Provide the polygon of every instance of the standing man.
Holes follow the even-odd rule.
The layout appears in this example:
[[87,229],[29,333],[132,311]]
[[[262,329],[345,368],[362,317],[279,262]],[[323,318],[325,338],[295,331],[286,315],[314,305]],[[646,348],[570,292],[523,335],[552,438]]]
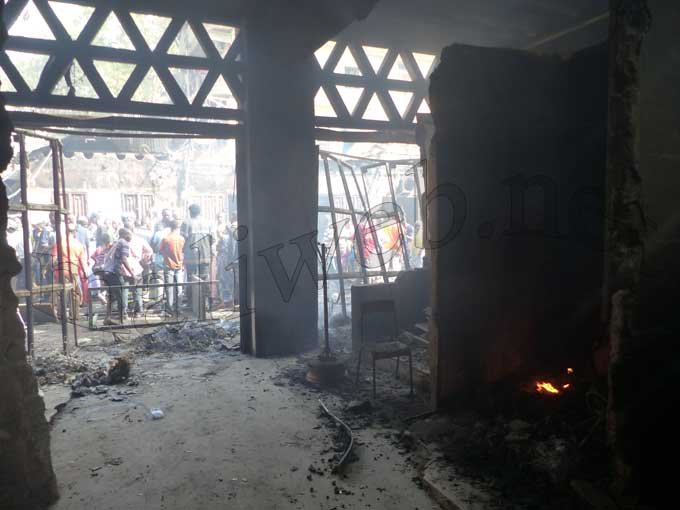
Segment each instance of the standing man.
[[90,233],[88,228],[89,224],[87,217],[83,216],[79,216],[77,220],[76,230],[75,235],[76,238],[84,248],[87,259],[89,260],[90,254],[89,243],[90,245]]
[[175,297],[179,298],[180,294],[180,290],[177,284],[183,282],[184,277],[183,272],[185,239],[180,233],[178,220],[171,220],[169,224],[171,232],[160,241],[159,252],[163,257],[164,276],[166,303],[166,312],[172,314],[175,306]]
[[[156,238],[156,233],[160,231],[164,230],[168,228],[171,220],[173,219],[172,215],[172,211],[168,208],[164,208],[161,212],[161,217],[160,221],[155,224],[152,235],[152,239]],[[152,242],[152,247],[156,250],[158,249],[158,245],[154,246]]]
[[52,274],[49,270],[51,263],[51,256],[53,248],[56,242],[56,236],[52,226],[54,223],[54,212],[49,213],[50,222],[41,222],[40,229],[34,241],[36,246],[34,251],[38,260],[36,267],[36,283],[39,285],[52,284],[51,278]]
[[[189,207],[189,219],[183,223],[181,233],[185,240],[184,251],[184,259],[186,270],[187,281],[191,282],[197,277],[201,280],[208,280],[210,273],[210,269],[216,249],[216,236],[213,228],[201,215],[201,210],[199,204],[191,204]],[[188,288],[188,294],[191,299],[193,290],[191,284]],[[202,303],[200,309],[204,309]]]
[[[62,273],[64,278],[64,283],[71,283],[73,287],[74,298],[73,303],[79,307],[83,303],[87,302],[87,273],[89,268],[85,248],[76,237],[76,225],[70,222],[67,227],[67,231],[68,239],[63,238],[61,247],[62,267],[59,266],[58,245],[54,244],[51,254],[52,266],[52,276],[54,282],[60,282]],[[72,310],[72,319],[76,320],[78,309]]]
[[134,272],[131,266],[129,242],[132,240],[132,234],[129,230],[122,228],[119,232],[119,240],[113,245],[106,258],[104,270],[104,279],[109,288],[109,298],[107,308],[107,314],[103,324],[108,325],[117,324],[111,319],[112,305],[113,298],[118,302],[118,308],[122,321],[126,320],[127,308],[128,290],[125,284],[125,277],[131,276]]
[[153,252],[147,241],[136,233],[134,223],[130,222],[126,222],[123,227],[131,233],[131,239],[129,242],[130,260],[130,264],[133,274],[125,278],[128,284],[133,285],[133,301],[134,307],[132,312],[135,319],[143,310],[142,289],[138,286],[143,283],[145,270],[150,266],[152,260]]

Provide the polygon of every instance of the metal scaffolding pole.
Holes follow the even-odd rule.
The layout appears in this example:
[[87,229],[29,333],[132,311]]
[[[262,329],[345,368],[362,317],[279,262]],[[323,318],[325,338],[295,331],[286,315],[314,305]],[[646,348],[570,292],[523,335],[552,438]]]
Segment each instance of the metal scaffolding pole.
[[[337,271],[340,278],[339,279],[341,306],[343,316],[347,317],[346,301],[341,254],[340,249],[339,235],[338,233],[334,199],[329,166],[327,157],[323,157],[324,166],[327,186],[333,229],[334,240],[336,249],[336,257]],[[321,245],[324,252],[323,262],[325,265],[325,245]],[[325,276],[326,271],[325,266],[323,270]]]
[[[63,207],[65,211],[66,229],[67,253],[69,264],[69,278],[73,286],[71,293],[72,298],[71,301],[72,306],[74,343],[75,347],[78,347],[77,324],[77,320],[79,311],[79,307],[75,298],[76,295],[75,290],[77,282],[73,279],[71,258],[70,237],[68,230],[69,220],[69,208],[68,197],[65,188],[65,178],[63,160],[63,149],[60,141],[55,141],[53,150],[56,149],[58,156],[58,160]],[[81,296],[85,295],[81,290]]]
[[348,203],[351,214],[352,223],[353,223],[355,241],[357,242],[359,254],[360,265],[364,284],[368,283],[366,264],[363,243],[363,238],[358,228],[356,213],[351,195],[342,164],[341,164],[336,160]]
[[26,323],[27,345],[28,354],[32,358],[34,357],[33,296],[31,291],[33,287],[32,258],[32,254],[30,238],[30,225],[29,220],[27,184],[27,157],[25,145],[25,138],[23,134],[17,134],[20,151],[20,184],[21,188],[20,192],[22,209],[21,215],[24,253],[24,275],[25,287],[28,292],[25,298],[26,304]]
[[[61,330],[62,328],[62,345],[64,354],[68,354],[67,326],[66,311],[66,292],[64,286],[64,264],[62,248],[62,231],[61,226],[62,222],[61,199],[61,195],[59,181],[58,156],[55,147],[55,142],[51,140],[50,144],[52,152],[52,170],[54,203],[57,209],[54,213],[55,231],[57,250],[57,259],[58,269],[57,273],[59,277],[60,288],[59,292],[60,300]],[[53,262],[52,269],[54,271]]]
[[[366,196],[365,207],[367,219],[370,231],[372,235],[376,252],[382,272],[384,283],[388,283],[389,279],[386,272],[386,267],[383,256],[382,247],[379,242],[376,229],[373,221],[371,207],[363,168],[361,168],[361,174],[364,190]],[[350,165],[351,170],[354,175],[354,169]]]
[[408,259],[408,253],[406,249],[405,237],[403,232],[402,219],[399,214],[398,205],[396,202],[396,196],[394,190],[392,175],[391,174],[392,164],[386,162],[385,166],[387,174],[394,212],[396,218],[399,231],[399,235],[402,251],[405,269],[410,271],[410,263]]

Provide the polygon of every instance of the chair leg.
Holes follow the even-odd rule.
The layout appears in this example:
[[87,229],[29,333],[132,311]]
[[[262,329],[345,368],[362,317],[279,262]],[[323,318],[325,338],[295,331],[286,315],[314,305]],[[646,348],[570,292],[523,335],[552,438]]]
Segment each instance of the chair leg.
[[412,359],[412,354],[409,350],[409,356],[408,354],[409,360],[409,370],[410,390],[410,395],[412,396],[414,395],[413,388],[413,380]]
[[395,378],[398,379],[399,377],[399,370],[400,358],[398,355],[396,358],[396,367]]
[[355,381],[355,386],[357,385],[359,380],[360,370],[363,352],[363,349],[360,349],[358,355],[358,361],[356,370]]
[[373,398],[375,401],[376,395],[376,360],[374,356],[372,360],[373,370]]

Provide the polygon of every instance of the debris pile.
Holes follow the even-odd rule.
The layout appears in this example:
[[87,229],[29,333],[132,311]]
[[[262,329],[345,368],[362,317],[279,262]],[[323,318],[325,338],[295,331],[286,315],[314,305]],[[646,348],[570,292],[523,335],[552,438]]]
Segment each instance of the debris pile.
[[240,339],[238,335],[238,328],[234,321],[221,321],[217,323],[210,323],[190,321],[179,324],[162,326],[151,332],[140,336],[136,340],[139,350],[146,352],[198,352],[214,350],[221,350],[236,351],[240,349]]
[[97,363],[87,361],[74,356],[64,355],[60,353],[54,353],[47,356],[36,358],[34,362],[34,372],[41,386],[68,383],[77,374],[82,374],[96,370],[98,367]]
[[130,373],[130,363],[128,359],[124,357],[118,357],[112,359],[104,366],[97,367],[95,370],[81,374],[71,383],[72,393],[72,397],[81,397],[91,393],[100,394],[108,392],[103,386],[116,385],[128,381]]

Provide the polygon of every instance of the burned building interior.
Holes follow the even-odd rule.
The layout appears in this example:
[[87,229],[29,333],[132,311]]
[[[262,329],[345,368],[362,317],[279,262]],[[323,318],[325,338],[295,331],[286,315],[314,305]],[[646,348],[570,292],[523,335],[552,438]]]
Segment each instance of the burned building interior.
[[193,0],[5,0],[0,6],[0,176],[0,510],[161,509],[267,509],[646,510],[675,508],[679,450],[673,410],[680,387],[680,8],[678,0]]

